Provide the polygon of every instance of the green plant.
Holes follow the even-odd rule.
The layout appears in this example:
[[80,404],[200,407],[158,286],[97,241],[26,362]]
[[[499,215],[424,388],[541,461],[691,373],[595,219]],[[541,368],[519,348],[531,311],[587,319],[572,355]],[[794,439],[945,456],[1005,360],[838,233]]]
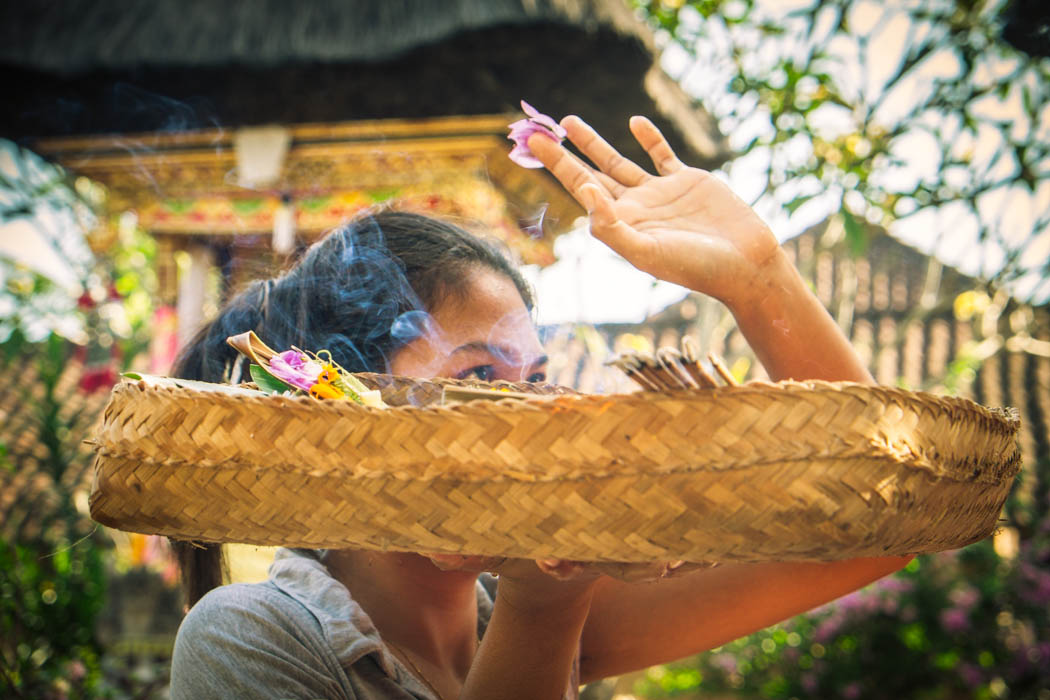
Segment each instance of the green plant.
[[[1050,117],[1050,64],[1045,39],[1037,38],[1046,25],[1046,11],[1024,0],[938,0],[879,3],[862,0],[833,0],[785,3],[760,0],[632,0],[665,40],[664,65],[717,119],[737,155],[726,170],[741,168],[761,184],[751,189],[765,212],[811,222],[829,216],[836,219],[856,255],[867,246],[867,222],[901,232],[912,231],[921,244],[957,260],[965,250],[981,247],[987,252],[979,271],[996,286],[1024,278],[1030,294],[1044,298],[1049,294],[1050,262],[1038,252],[1050,233],[1050,211],[1042,201],[1050,176],[1046,126]],[[1029,207],[1032,217],[1021,220],[1018,207]]]
[[[24,149],[0,142],[12,157],[17,177],[0,177],[0,223],[25,223],[70,266],[77,280],[56,281],[18,262],[0,257],[0,364],[13,377],[29,376],[32,381],[15,385],[15,412],[36,438],[33,447],[19,446],[19,453],[0,448],[0,473],[4,486],[15,484],[17,510],[29,517],[4,522],[0,534],[0,697],[73,699],[147,697],[165,677],[146,679],[141,668],[129,665],[129,657],[110,653],[100,641],[96,625],[106,602],[107,580],[112,571],[112,541],[78,506],[88,457],[78,448],[94,415],[83,415],[84,400],[69,403],[70,393],[109,389],[119,370],[125,369],[147,348],[152,307],[154,242],[133,224],[119,225],[104,254],[93,256],[84,243],[86,229],[99,223],[89,210],[97,201],[97,189],[40,160]],[[29,480],[45,487],[25,488]]]
[[0,662],[3,668],[0,689],[15,697],[93,697],[100,678],[100,646],[95,636],[94,623],[106,596],[103,542],[88,520],[76,509],[72,491],[62,486],[68,478],[67,471],[78,466],[74,451],[80,417],[79,413],[65,414],[57,384],[70,355],[69,343],[53,333],[35,348],[40,391],[25,391],[24,400],[34,415],[39,443],[45,448],[38,465],[53,486],[48,493],[52,499],[37,506],[43,513],[31,534],[0,539]]

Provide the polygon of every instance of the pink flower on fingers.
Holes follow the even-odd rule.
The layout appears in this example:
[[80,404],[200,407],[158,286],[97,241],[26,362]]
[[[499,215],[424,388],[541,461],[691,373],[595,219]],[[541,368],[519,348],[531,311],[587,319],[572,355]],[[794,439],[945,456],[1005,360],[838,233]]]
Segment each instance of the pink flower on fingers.
[[509,124],[510,132],[508,138],[516,143],[509,155],[510,159],[522,167],[535,169],[544,167],[541,161],[535,158],[528,146],[528,140],[531,135],[538,133],[542,134],[561,144],[568,133],[553,118],[539,112],[522,99],[521,104],[522,109],[528,117]]
[[294,350],[289,350],[273,357],[269,364],[269,371],[273,376],[290,385],[308,391],[315,384],[322,369],[321,364],[311,359],[307,356]]

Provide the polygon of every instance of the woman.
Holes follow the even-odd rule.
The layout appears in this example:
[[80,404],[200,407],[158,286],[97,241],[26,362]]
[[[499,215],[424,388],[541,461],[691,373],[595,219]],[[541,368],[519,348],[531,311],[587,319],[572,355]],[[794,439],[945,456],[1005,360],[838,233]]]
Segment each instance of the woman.
[[[471,558],[342,550],[321,554],[281,551],[266,584],[217,588],[190,611],[180,631],[173,660],[173,698],[229,697],[474,698],[558,698],[575,696],[577,684],[676,659],[722,644],[849,592],[905,565],[907,558],[858,559],[840,562],[727,565],[653,583],[633,584],[582,573],[568,561],[514,561],[503,566],[493,595],[490,578],[478,579]],[[529,149],[589,212],[592,233],[645,272],[713,296],[726,304],[772,378],[873,381],[856,354],[784,255],[767,226],[714,176],[681,163],[651,121],[635,116],[630,129],[654,161],[656,176],[621,156],[578,117],[562,120],[569,138],[596,167],[589,166],[543,134],[530,137]],[[542,381],[545,358],[529,316],[530,296],[514,270],[459,238],[469,253],[428,265],[373,256],[381,246],[355,242],[360,275],[375,269],[389,301],[382,309],[358,299],[350,311],[328,301],[280,299],[288,284],[260,285],[242,310],[239,327],[216,323],[213,339],[244,330],[254,307],[300,310],[285,317],[272,313],[262,321],[264,341],[278,345],[340,312],[359,316],[337,320],[339,328],[380,328],[368,342],[348,342],[340,334],[321,344],[356,368],[384,368],[402,375]],[[294,273],[340,278],[338,247],[331,239],[314,248]],[[199,346],[182,365],[189,375],[204,376],[194,358],[204,354]],[[397,257],[400,237],[386,237],[387,248]],[[399,267],[406,273],[391,283],[385,274]],[[331,257],[331,269],[316,265],[319,255]],[[425,271],[437,268],[439,277],[427,282]],[[224,317],[238,322],[236,310]]]

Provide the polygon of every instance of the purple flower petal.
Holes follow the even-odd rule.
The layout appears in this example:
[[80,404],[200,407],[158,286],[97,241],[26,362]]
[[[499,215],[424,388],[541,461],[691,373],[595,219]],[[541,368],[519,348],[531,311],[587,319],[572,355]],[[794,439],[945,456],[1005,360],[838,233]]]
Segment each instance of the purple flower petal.
[[545,114],[539,112],[523,100],[521,102],[522,109],[528,116],[531,121],[550,130],[554,135],[560,139],[564,139],[567,133],[563,127],[551,117]]
[[543,127],[539,126],[528,120],[520,120],[509,125],[510,133],[507,137],[520,146],[527,147],[528,138],[533,134],[538,133],[544,133],[550,137],[550,132]]
[[316,382],[322,368],[319,363],[300,353],[290,350],[275,356],[270,360],[269,371],[273,376],[290,385],[308,391]]
[[527,146],[515,146],[509,154],[509,158],[519,166],[532,169],[538,169],[544,167],[542,162],[535,158],[531,153]]
[[510,132],[508,138],[516,144],[509,155],[510,159],[522,167],[531,168],[542,168],[543,164],[533,156],[528,146],[528,139],[534,134],[541,134],[560,143],[566,137],[567,133],[553,118],[539,112],[525,101],[521,101],[521,105],[528,118],[516,121],[509,125]]

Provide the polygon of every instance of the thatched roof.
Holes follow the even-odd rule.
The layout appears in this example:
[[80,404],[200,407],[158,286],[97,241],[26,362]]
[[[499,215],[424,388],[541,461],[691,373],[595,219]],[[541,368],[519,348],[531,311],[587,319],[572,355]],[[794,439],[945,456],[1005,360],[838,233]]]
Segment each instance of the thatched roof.
[[634,157],[641,157],[626,130],[626,118],[635,113],[652,114],[687,160],[712,168],[726,158],[726,148],[711,119],[655,67],[652,35],[621,0],[376,0],[349,2],[330,0],[226,0],[220,4],[209,0],[67,0],[61,3],[25,2],[0,5],[0,64],[12,89],[0,122],[0,132],[19,138],[76,134],[392,118],[412,118],[514,112],[521,97],[552,114],[580,113]]
[[377,0],[352,2],[325,0],[227,0],[220,4],[210,0],[172,0],[145,3],[134,0],[65,0],[60,3],[31,2],[7,3],[2,12],[3,27],[0,60],[31,65],[48,72],[73,74],[95,69],[120,69],[138,65],[277,65],[296,62],[380,61],[422,45],[435,43],[462,31],[501,25],[528,25],[542,20],[563,21],[594,27],[619,21],[612,7],[599,3],[504,0]]

